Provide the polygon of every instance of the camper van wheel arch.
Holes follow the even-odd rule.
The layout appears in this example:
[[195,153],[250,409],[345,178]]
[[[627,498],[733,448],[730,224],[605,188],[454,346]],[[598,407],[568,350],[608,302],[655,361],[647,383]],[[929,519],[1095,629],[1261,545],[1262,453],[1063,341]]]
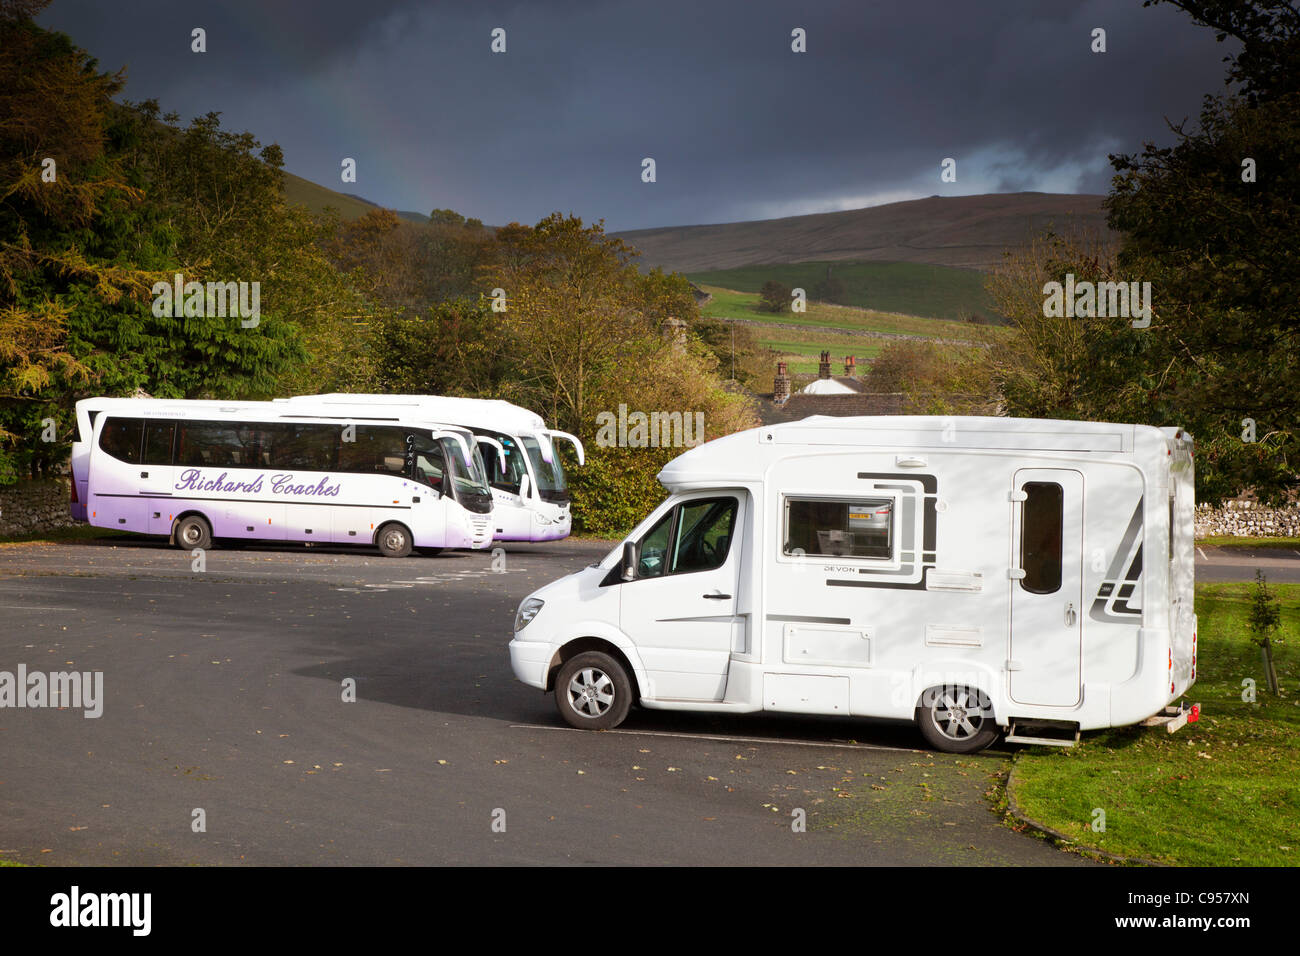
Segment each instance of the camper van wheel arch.
[[173,538],[177,547],[184,550],[200,549],[205,550],[212,549],[212,533],[210,524],[201,514],[191,513],[179,516],[176,520],[173,531]]
[[411,531],[399,522],[390,522],[381,526],[376,533],[375,543],[382,555],[386,557],[400,558],[408,556],[413,550]]
[[561,665],[555,679],[555,698],[558,711],[567,724],[576,728],[598,730],[611,729],[619,725],[627,715],[633,699],[632,683],[623,664],[614,657],[601,651],[586,651],[571,658]]
[[925,740],[934,748],[949,753],[974,753],[991,745],[998,738],[999,730],[989,696],[980,689],[962,685],[946,685],[929,688],[923,693],[915,715],[916,722]]

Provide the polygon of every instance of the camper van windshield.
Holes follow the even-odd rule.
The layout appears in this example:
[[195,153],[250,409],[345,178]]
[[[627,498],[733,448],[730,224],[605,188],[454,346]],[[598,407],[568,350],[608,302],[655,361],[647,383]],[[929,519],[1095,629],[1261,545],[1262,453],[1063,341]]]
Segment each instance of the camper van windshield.
[[556,503],[565,503],[570,500],[564,470],[557,451],[552,447],[551,461],[547,462],[543,457],[539,443],[535,438],[525,436],[522,440],[537,479],[538,494],[543,500]]

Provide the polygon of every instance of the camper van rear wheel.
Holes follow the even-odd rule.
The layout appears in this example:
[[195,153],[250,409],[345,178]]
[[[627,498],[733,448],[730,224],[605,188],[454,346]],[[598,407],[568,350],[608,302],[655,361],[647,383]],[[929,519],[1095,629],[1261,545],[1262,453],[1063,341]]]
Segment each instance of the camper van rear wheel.
[[614,657],[601,652],[591,651],[579,654],[563,664],[555,679],[555,694],[557,707],[563,719],[573,727],[596,730],[616,728],[625,718],[632,702],[631,683],[624,668]]
[[916,712],[916,720],[923,737],[935,749],[951,753],[972,753],[983,749],[996,741],[999,731],[988,696],[981,690],[961,685],[949,685],[927,689]]
[[186,550],[200,549],[207,550],[212,547],[212,536],[211,529],[208,523],[201,515],[188,515],[179,520],[176,525],[174,536],[177,547]]
[[410,532],[406,527],[398,523],[394,522],[382,526],[376,537],[376,543],[382,555],[386,557],[402,558],[407,556],[414,550]]

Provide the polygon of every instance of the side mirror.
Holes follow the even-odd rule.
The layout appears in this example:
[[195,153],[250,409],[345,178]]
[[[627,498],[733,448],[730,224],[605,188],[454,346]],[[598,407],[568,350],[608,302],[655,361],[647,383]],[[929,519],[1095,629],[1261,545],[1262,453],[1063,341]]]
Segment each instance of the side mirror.
[[530,488],[530,482],[528,474],[523,474],[520,479],[519,494],[522,499],[526,500],[529,498]]
[[621,576],[623,581],[631,581],[635,579],[637,567],[637,546],[635,542],[631,541],[626,541],[623,546],[622,562],[622,571]]

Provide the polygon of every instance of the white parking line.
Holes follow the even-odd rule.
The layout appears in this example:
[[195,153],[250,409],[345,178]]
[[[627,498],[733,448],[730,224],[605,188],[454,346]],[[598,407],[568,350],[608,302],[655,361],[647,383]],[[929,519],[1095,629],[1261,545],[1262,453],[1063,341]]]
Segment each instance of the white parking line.
[[[785,738],[765,738],[723,735],[694,734],[657,731],[643,731],[615,729],[597,732],[604,733],[638,736],[652,736],[733,743],[751,743],[831,748],[836,749],[884,751],[906,753],[920,752],[913,748],[904,748],[873,745],[835,743],[831,742],[798,740]],[[509,728],[518,729],[565,731],[587,734],[594,732],[577,728],[548,725],[525,725],[511,724]]]
[[77,609],[70,607],[40,606],[18,605],[0,605],[0,609],[35,610],[48,610],[71,611]]
[[1198,554],[1200,555],[1202,559],[1208,561],[1208,557],[1200,546],[1196,548]]

